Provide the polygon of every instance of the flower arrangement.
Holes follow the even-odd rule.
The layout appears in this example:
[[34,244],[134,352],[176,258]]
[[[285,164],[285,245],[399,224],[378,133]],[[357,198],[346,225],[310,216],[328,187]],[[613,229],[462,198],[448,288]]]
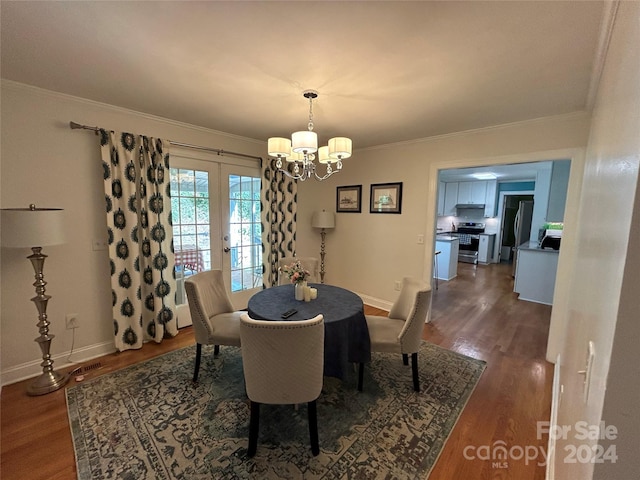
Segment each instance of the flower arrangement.
[[309,271],[304,269],[299,261],[297,261],[290,264],[282,267],[282,272],[287,275],[290,279],[292,283],[301,283],[307,280],[310,275]]

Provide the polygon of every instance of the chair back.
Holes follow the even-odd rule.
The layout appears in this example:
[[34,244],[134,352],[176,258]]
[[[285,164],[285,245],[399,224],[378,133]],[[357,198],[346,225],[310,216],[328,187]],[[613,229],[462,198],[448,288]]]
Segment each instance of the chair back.
[[195,338],[197,343],[207,343],[215,331],[215,324],[211,322],[211,318],[222,313],[230,313],[234,311],[234,307],[228,296],[225,285],[222,270],[211,270],[198,273],[190,277],[185,280],[185,288],[194,329]]
[[324,320],[322,314],[308,320],[296,321],[265,321],[252,319],[244,313],[241,317],[240,333],[244,374],[247,394],[251,401],[268,404],[296,404],[314,401],[320,396],[323,383],[324,353]]
[[307,283],[319,283],[319,260],[314,257],[283,257],[278,260],[278,285],[284,285],[290,283],[290,279],[282,272],[282,268],[291,264],[297,261],[299,261],[303,268],[310,272],[310,276]]
[[400,295],[392,307],[389,314],[389,318],[401,319],[405,321],[404,325],[398,337],[401,347],[402,353],[413,353],[418,351],[421,343],[424,326],[430,311],[431,303],[431,288],[429,284],[410,277],[404,277]]

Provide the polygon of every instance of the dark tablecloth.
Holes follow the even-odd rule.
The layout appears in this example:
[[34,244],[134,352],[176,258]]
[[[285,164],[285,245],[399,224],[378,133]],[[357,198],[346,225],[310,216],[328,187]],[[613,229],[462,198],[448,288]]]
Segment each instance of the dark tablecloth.
[[281,314],[291,309],[299,311],[286,320],[302,320],[312,318],[319,314],[324,315],[325,329],[324,375],[345,379],[350,363],[370,362],[371,357],[370,340],[361,298],[352,292],[339,287],[322,284],[309,284],[318,290],[318,298],[309,302],[295,300],[294,285],[285,285],[268,288],[257,293],[248,301],[248,312],[251,318],[262,320],[282,320]]

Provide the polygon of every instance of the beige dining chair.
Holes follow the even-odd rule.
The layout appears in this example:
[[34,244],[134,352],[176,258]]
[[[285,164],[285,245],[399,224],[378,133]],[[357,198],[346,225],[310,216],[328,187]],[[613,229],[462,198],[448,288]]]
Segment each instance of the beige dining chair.
[[291,264],[297,261],[299,261],[303,268],[304,268],[310,272],[310,276],[307,283],[319,283],[319,260],[314,257],[283,257],[278,260],[278,285],[290,284],[290,280],[287,275],[283,273],[282,268]]
[[241,316],[240,333],[242,345],[242,356],[246,390],[251,405],[248,452],[249,458],[256,454],[259,429],[260,404],[271,404],[282,405],[307,403],[310,440],[313,456],[318,455],[319,449],[316,400],[320,395],[323,384],[324,352],[324,320],[322,314],[308,320],[294,321],[272,321],[254,320],[246,313]]
[[[399,297],[393,304],[388,317],[365,315],[368,326],[372,352],[386,352],[402,354],[403,364],[408,365],[408,355],[411,354],[413,379],[413,385],[416,392],[420,391],[418,371],[418,352],[420,348],[424,326],[431,307],[431,288],[429,284],[410,277],[404,277]],[[358,391],[363,391],[364,364],[360,362],[359,369]]]
[[235,311],[233,305],[228,296],[224,281],[222,270],[211,270],[198,273],[186,279],[184,283],[195,335],[196,347],[196,355],[193,382],[197,381],[201,359],[202,345],[214,345],[214,355],[219,355],[219,345],[240,347],[240,336],[239,327],[242,311]]

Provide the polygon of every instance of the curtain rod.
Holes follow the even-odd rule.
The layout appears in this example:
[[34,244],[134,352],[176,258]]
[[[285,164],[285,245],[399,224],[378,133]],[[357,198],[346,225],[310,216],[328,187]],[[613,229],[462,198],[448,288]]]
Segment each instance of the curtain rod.
[[[262,157],[229,151],[196,145],[173,141],[169,140],[169,144],[176,146],[212,152],[220,156],[228,155],[254,159],[262,161]],[[98,127],[94,127],[81,124],[71,121],[69,123],[71,129],[80,129],[91,130],[97,134],[100,129]]]

